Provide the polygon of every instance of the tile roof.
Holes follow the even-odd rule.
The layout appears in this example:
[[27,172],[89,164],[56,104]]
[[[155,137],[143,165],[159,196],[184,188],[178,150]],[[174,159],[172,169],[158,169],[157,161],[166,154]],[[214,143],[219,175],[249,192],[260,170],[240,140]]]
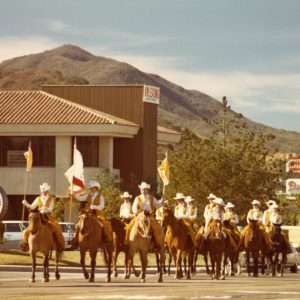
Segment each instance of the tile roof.
[[0,124],[43,124],[64,125],[71,124],[94,125],[108,125],[112,124],[132,126],[138,126],[131,122],[84,106],[39,90],[31,91],[22,91],[0,90]]

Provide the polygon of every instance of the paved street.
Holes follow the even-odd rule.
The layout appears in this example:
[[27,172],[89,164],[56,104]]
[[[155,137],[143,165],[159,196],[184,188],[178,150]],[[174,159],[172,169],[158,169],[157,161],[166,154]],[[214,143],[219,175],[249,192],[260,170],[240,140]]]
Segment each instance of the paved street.
[[41,273],[37,273],[37,282],[33,284],[28,281],[31,273],[13,272],[0,272],[0,299],[21,299],[25,300],[34,299],[43,299],[47,300],[51,299],[63,299],[78,300],[101,299],[105,300],[126,299],[142,300],[153,299],[191,299],[195,300],[200,299],[278,299],[282,300],[295,299],[300,299],[300,275],[292,274],[286,274],[284,278],[273,278],[264,276],[257,279],[249,278],[245,275],[241,275],[240,277],[228,278],[224,281],[211,281],[206,275],[202,274],[196,276],[190,281],[183,280],[179,281],[172,280],[174,278],[165,276],[164,283],[160,284],[156,283],[156,276],[149,275],[145,284],[138,283],[138,279],[123,280],[122,275],[109,284],[104,282],[105,278],[104,274],[97,274],[96,283],[91,284],[84,280],[81,274],[75,273],[62,273],[62,278],[59,282],[52,279],[49,283],[41,283]]

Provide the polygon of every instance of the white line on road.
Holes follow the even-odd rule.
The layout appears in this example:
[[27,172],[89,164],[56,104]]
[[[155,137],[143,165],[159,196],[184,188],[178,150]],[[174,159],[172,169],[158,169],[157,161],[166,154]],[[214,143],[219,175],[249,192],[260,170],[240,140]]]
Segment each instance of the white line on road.
[[104,295],[98,296],[92,295],[90,296],[74,296],[69,298],[69,299],[76,300],[83,300],[96,299],[111,300],[115,300],[119,299],[124,300],[172,300],[180,300],[184,299],[191,300],[210,300],[208,299],[225,300],[233,298],[230,296],[211,296],[213,295],[207,296],[187,297],[181,297],[183,296],[178,297],[174,296],[155,296],[137,295],[133,296],[117,295]]

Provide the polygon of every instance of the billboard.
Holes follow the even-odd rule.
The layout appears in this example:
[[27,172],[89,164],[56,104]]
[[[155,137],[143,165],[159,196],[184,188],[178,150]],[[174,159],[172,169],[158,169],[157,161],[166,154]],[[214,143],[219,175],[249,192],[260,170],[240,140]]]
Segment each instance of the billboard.
[[291,173],[300,173],[300,156],[294,156],[290,155],[288,158],[286,165],[286,172]]
[[159,104],[160,96],[160,89],[158,87],[150,86],[145,85],[144,87],[144,91],[143,100],[145,102],[156,104]]
[[296,178],[294,179],[287,179],[286,182],[286,193],[290,195],[300,194],[300,179]]

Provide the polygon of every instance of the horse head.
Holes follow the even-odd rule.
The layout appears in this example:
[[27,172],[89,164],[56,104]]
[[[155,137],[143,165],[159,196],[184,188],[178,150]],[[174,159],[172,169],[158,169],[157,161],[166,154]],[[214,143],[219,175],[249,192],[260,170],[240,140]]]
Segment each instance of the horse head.
[[217,239],[219,240],[224,238],[224,235],[222,229],[221,222],[217,220],[214,220],[210,225],[210,229],[209,238],[212,239]]
[[149,238],[150,236],[150,228],[151,230],[150,220],[149,216],[143,212],[142,212],[138,214],[136,218],[135,223],[136,234],[138,234],[143,238]]
[[30,211],[28,219],[29,219],[29,227],[32,234],[35,234],[37,232],[40,227],[42,223],[41,219],[41,215],[39,211],[36,209]]
[[168,225],[172,223],[174,219],[175,218],[173,213],[171,209],[172,208],[167,207],[165,209],[164,207],[163,214],[162,227],[164,227],[164,228]]

